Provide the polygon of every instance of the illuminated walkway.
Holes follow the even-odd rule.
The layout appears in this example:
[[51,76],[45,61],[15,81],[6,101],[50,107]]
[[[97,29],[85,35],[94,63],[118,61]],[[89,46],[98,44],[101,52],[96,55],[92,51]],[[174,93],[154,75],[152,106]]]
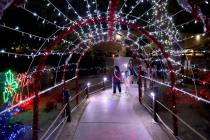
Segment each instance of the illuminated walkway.
[[[124,93],[120,95],[112,95],[111,88],[97,95],[93,96],[89,98],[89,102],[79,122],[76,132],[73,137],[73,140],[171,140],[167,134],[158,124],[153,122],[152,116],[148,112],[142,105],[140,105],[137,99],[138,94],[133,91],[138,91],[132,87],[131,92],[133,94],[126,94]],[[64,128],[64,131],[62,135],[62,140],[69,140],[68,133],[69,130]]]

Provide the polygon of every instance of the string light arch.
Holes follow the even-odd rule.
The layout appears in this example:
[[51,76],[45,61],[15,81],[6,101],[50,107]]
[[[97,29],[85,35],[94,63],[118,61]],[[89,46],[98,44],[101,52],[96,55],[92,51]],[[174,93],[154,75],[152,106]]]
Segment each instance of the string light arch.
[[[42,22],[44,25],[43,21],[47,21],[48,23],[53,25],[61,31],[67,28],[69,28],[68,25],[74,25],[78,23],[79,22],[83,22],[87,20],[88,18],[93,17],[100,19],[101,15],[103,15],[103,14],[107,16],[112,12],[110,8],[111,6],[110,5],[112,4],[116,6],[117,5],[116,1],[108,1],[110,2],[108,7],[107,10],[107,15],[105,12],[105,14],[101,11],[97,11],[97,2],[96,0],[93,2],[93,6],[95,3],[96,9],[96,11],[94,11],[94,14],[91,14],[90,7],[90,3],[86,0],[85,0],[88,11],[88,16],[82,18],[74,8],[68,1],[66,1],[68,4],[68,8],[69,10],[73,10],[74,12],[79,18],[75,20],[72,20],[60,10],[54,4],[48,0],[47,1],[47,7],[51,6],[54,8],[54,12],[58,12],[57,17],[61,16],[66,19],[64,20],[66,21],[70,21],[68,24],[64,25],[57,25],[57,23],[56,22],[52,22],[42,17],[38,14],[29,10],[24,6],[20,6],[20,8],[28,12],[38,19],[39,20],[40,18]],[[143,28],[150,28],[150,26],[154,26],[163,22],[167,20],[169,20],[169,22],[172,22],[171,17],[183,12],[185,10],[181,10],[169,17],[166,16],[162,21],[160,19],[157,23],[151,24],[147,22],[151,20],[143,20],[142,17],[143,17],[149,13],[150,11],[155,10],[160,7],[156,4],[159,3],[164,3],[162,4],[166,6],[167,0],[163,1],[152,1],[151,2],[154,5],[138,17],[133,15],[132,14],[135,9],[141,4],[145,1],[138,0],[140,1],[136,1],[136,3],[135,5],[131,7],[131,9],[129,13],[125,13],[121,11],[123,11],[123,8],[127,7],[126,1],[125,1],[120,9],[113,18],[119,19],[118,18],[121,16],[130,22],[134,22],[134,23],[138,20],[140,20],[148,23],[150,25],[146,26],[143,26]],[[55,39],[55,34],[50,37],[52,38],[42,38],[47,42],[48,42]],[[93,23],[96,30],[102,30],[104,29],[100,26],[98,29],[95,23]],[[182,26],[189,23],[193,21],[194,20],[191,20],[189,21],[177,26]],[[82,37],[78,35],[80,34],[76,31],[75,31],[78,36],[80,39],[84,38],[84,36]],[[149,34],[155,34],[155,32],[148,31],[151,33]],[[134,19],[130,20],[129,17],[134,17]],[[18,32],[19,28],[15,28],[15,32],[17,30]],[[164,32],[166,29],[164,30],[159,30],[161,31],[160,32]],[[41,55],[49,55],[44,53]],[[83,27],[81,27],[80,30],[83,30]],[[38,38],[38,36],[35,36],[33,37]],[[206,0],[201,2],[205,2],[206,4]],[[89,32],[94,32],[90,30],[89,30]],[[194,36],[189,37],[192,38],[196,36]],[[173,28],[176,28],[174,25]],[[156,30],[156,34],[160,31],[157,32]],[[114,23],[115,25],[116,27],[116,23]],[[88,28],[90,27],[88,24]],[[177,40],[177,42],[179,41],[181,40]],[[100,24],[101,25],[101,22],[99,22]],[[113,10],[116,11],[116,9]],[[159,26],[156,27],[159,28]],[[150,2],[150,1],[149,1],[146,2]],[[38,52],[40,49],[37,51]]]
[[[41,24],[45,25],[49,24],[55,28],[56,30],[48,37],[41,36],[20,30],[21,28],[17,26],[13,28],[1,23],[0,27],[1,27],[18,32],[24,36],[27,36],[31,39],[36,39],[42,43],[42,44],[35,54],[18,54],[7,52],[3,50],[0,52],[3,54],[14,55],[15,57],[20,56],[25,56],[29,58],[31,56],[32,60],[27,72],[28,74],[36,57],[41,56],[40,62],[34,74],[35,80],[34,89],[36,97],[35,98],[35,103],[38,103],[39,81],[41,74],[44,70],[46,60],[49,55],[53,54],[52,50],[59,44],[63,44],[68,43],[68,45],[64,52],[60,53],[60,59],[56,68],[56,81],[58,68],[63,67],[63,79],[65,79],[66,66],[71,58],[71,55],[79,50],[80,52],[80,56],[76,64],[76,69],[75,73],[78,81],[78,72],[79,64],[86,52],[90,50],[91,46],[85,41],[89,40],[93,42],[93,45],[103,42],[108,42],[110,41],[115,42],[113,36],[119,32],[123,31],[122,26],[126,26],[127,30],[127,33],[123,33],[123,36],[126,36],[123,43],[120,42],[123,47],[126,44],[137,60],[139,67],[141,67],[143,60],[147,66],[150,66],[150,55],[139,42],[140,41],[134,39],[129,35],[138,36],[143,35],[148,40],[145,44],[145,48],[149,48],[151,44],[156,46],[157,52],[161,52],[161,55],[164,60],[163,67],[167,66],[167,70],[170,74],[169,78],[171,82],[170,84],[161,83],[171,88],[172,92],[181,90],[175,87],[176,81],[176,77],[178,74],[172,64],[176,64],[167,50],[171,47],[182,49],[179,44],[182,41],[196,37],[197,36],[192,36],[185,38],[181,38],[177,29],[193,22],[196,24],[199,20],[206,26],[207,32],[201,34],[204,35],[210,31],[209,19],[200,13],[196,16],[196,8],[198,9],[197,3],[193,3],[191,11],[194,19],[176,26],[173,22],[172,18],[178,14],[190,9],[183,9],[179,11],[171,16],[170,16],[165,12],[168,0],[138,0],[129,7],[129,12],[126,13],[124,8],[128,8],[128,0],[124,1],[121,7],[119,7],[119,0],[109,0],[107,8],[105,12],[99,10],[97,0],[84,0],[86,11],[87,16],[83,16],[73,5],[71,1],[65,0],[67,6],[68,12],[76,16],[76,19],[70,17],[62,10],[56,6],[55,1],[45,0],[44,1],[46,9],[50,7],[57,16],[56,18],[63,18],[62,24],[55,19],[54,20],[42,17],[40,13],[33,12],[24,5],[19,5],[27,1],[12,0],[17,5],[24,11],[30,14],[38,20]],[[147,2],[151,4],[151,6],[139,16],[135,16],[134,11],[142,4]],[[207,103],[210,103],[209,101],[197,96],[197,92],[193,70],[191,66],[191,72],[192,72],[196,95],[186,94]],[[77,37],[76,41],[70,42],[67,37],[75,34]],[[66,54],[68,56],[64,65],[60,65],[62,57]],[[162,17],[158,18],[159,11],[160,12],[164,13]],[[134,30],[139,34],[137,35],[132,32],[129,30]],[[132,45],[126,42],[126,40],[132,41]],[[33,129],[37,130],[37,126],[33,126]],[[145,18],[145,16],[151,16],[152,18]],[[179,0],[178,3],[185,8],[185,6],[181,5]],[[150,81],[155,81],[152,77]],[[202,2],[208,3],[207,1],[201,1]],[[44,49],[43,53],[39,52]],[[107,28],[103,28],[104,24]],[[174,107],[177,104],[173,103]],[[181,63],[179,66],[183,66]]]

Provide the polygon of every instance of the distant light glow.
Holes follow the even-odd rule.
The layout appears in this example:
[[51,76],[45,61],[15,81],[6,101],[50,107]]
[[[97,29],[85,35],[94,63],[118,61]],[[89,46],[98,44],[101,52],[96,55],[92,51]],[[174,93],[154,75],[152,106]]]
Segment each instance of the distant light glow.
[[150,93],[153,98],[155,97],[155,93],[153,92]]
[[128,64],[124,64],[124,67],[127,68],[128,66]]
[[196,41],[200,41],[201,37],[200,35],[196,35]]
[[103,80],[105,83],[107,81],[107,77],[104,77]]
[[16,25],[15,30],[19,30],[19,27],[17,26]]
[[37,16],[37,13],[33,13],[33,16]]

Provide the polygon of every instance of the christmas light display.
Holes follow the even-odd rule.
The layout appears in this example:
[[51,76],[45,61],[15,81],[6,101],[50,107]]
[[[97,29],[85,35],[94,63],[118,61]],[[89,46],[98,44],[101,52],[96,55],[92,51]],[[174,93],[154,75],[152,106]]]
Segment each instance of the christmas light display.
[[209,28],[210,26],[209,19],[210,21],[209,17],[205,16],[202,12],[201,9],[198,4],[205,2],[207,5],[208,3],[208,1],[206,0],[199,2],[197,2],[193,0],[177,0],[178,4],[186,11],[192,14],[193,17],[196,22],[202,22],[203,24],[204,32],[205,32],[209,33],[210,32]]
[[[11,56],[15,58],[22,57],[27,57],[33,59],[28,69],[30,69],[36,57],[42,58],[39,67],[32,72],[32,74],[42,73],[48,71],[56,71],[56,78],[58,72],[77,71],[89,71],[95,69],[101,69],[101,67],[95,67],[87,69],[79,69],[78,67],[80,60],[76,63],[71,63],[61,64],[61,61],[64,55],[72,55],[74,52],[84,56],[89,47],[92,47],[99,43],[112,41],[121,44],[137,53],[136,55],[152,68],[150,68],[153,73],[162,72],[166,73],[167,77],[166,82],[160,82],[150,75],[147,77],[143,77],[151,81],[156,82],[163,86],[171,87],[177,91],[177,93],[182,93],[206,103],[210,101],[198,94],[196,83],[209,84],[209,79],[196,79],[194,76],[194,71],[197,70],[204,72],[208,72],[209,70],[205,68],[199,68],[189,67],[193,77],[180,73],[182,67],[185,67],[181,60],[181,55],[185,55],[185,50],[181,47],[180,42],[194,38],[196,39],[198,35],[192,35],[188,37],[181,37],[179,31],[190,24],[195,24],[198,22],[202,22],[204,26],[204,31],[200,35],[204,36],[208,33],[210,33],[210,27],[209,18],[203,15],[198,4],[190,0],[177,0],[179,4],[183,9],[171,15],[168,12],[167,8],[168,4],[168,0],[137,0],[131,4],[126,0],[123,3],[121,7],[119,7],[119,0],[110,0],[108,5],[104,8],[108,10],[100,10],[100,2],[96,0],[83,0],[81,3],[85,10],[84,16],[79,9],[74,6],[73,1],[64,0],[64,11],[55,1],[45,0],[42,3],[45,8],[52,11],[53,16],[49,18],[42,16],[41,12],[33,12],[35,8],[32,11],[28,5],[18,7],[23,11],[28,13],[40,23],[43,27],[47,25],[53,26],[56,31],[47,36],[40,36],[23,31],[21,26],[8,27],[6,23],[0,25],[3,28],[17,32],[30,39],[35,39],[42,42],[42,45],[35,52],[21,54],[10,52],[2,49],[1,54]],[[19,82],[14,83],[15,79],[11,79],[5,83],[5,90],[3,93],[5,103],[10,102],[11,98],[14,97],[18,89],[18,85],[23,88],[33,83],[27,74],[19,74],[17,78]],[[185,78],[189,79],[193,82],[195,93],[190,93],[176,87],[176,84],[178,84]],[[56,55],[61,56],[57,67],[47,68],[44,67],[45,61],[48,55]],[[193,18],[176,26],[173,20],[175,16],[186,11],[192,14]],[[56,45],[62,45],[66,47],[63,52],[53,52],[53,49],[57,47]],[[144,12],[135,12],[147,3],[149,6]],[[151,66],[152,63],[159,63],[160,63],[161,69],[156,69]],[[175,83],[171,75],[167,73],[175,74],[178,80]],[[76,36],[75,41],[73,41],[67,37]],[[35,96],[28,96],[28,98],[23,100],[33,99]],[[73,70],[70,66],[76,65],[77,69]],[[204,3],[208,4],[208,1],[202,1],[198,3]],[[4,5],[4,9],[9,6]],[[14,77],[10,72],[10,77]],[[20,129],[20,132],[25,130]],[[15,137],[13,134],[11,138]]]
[[4,140],[14,140],[18,138],[19,136],[23,136],[26,133],[31,130],[31,126],[24,126],[23,124],[17,123],[9,123],[10,119],[16,115],[16,114],[21,112],[22,110],[18,107],[16,107],[2,114],[0,114],[0,137],[2,140],[6,139]]
[[18,85],[23,88],[33,83],[33,79],[29,77],[24,73],[21,73],[17,75]]
[[18,87],[18,83],[15,78],[14,75],[11,71],[12,70],[10,70],[6,72],[5,75],[5,85],[4,89],[3,96],[4,103],[11,103],[12,99],[15,95],[17,93]]

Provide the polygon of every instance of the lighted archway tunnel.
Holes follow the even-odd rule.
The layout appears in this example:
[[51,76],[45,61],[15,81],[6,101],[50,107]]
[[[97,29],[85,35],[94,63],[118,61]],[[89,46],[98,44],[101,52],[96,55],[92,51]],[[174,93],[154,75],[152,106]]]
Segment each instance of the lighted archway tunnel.
[[[40,1],[32,0],[26,1],[16,0],[4,0],[0,2],[0,32],[2,36],[1,55],[2,53],[1,71],[0,77],[2,84],[0,114],[1,119],[0,126],[1,131],[0,138],[5,139],[24,139],[25,134],[32,130],[32,135],[27,137],[34,140],[41,139],[51,139],[54,134],[58,139],[57,129],[62,130],[61,124],[65,126],[66,120],[70,121],[70,112],[66,110],[74,103],[76,107],[81,105],[86,98],[90,96],[90,89],[96,85],[103,86],[102,90],[110,83],[113,75],[109,73],[97,73],[96,77],[100,77],[106,75],[106,80],[99,81],[94,79],[96,83],[92,85],[86,85],[93,75],[90,71],[94,71],[95,74],[98,69],[108,69],[112,74],[114,67],[113,63],[102,67],[95,63],[103,63],[89,58],[94,56],[89,52],[101,47],[106,51],[108,45],[114,48],[115,45],[124,48],[130,55],[126,56],[134,59],[134,63],[132,68],[137,77],[133,81],[137,87],[131,87],[134,98],[130,97],[132,104],[137,107],[134,101],[139,100],[138,108],[144,106],[153,112],[154,120],[167,127],[168,132],[174,134],[173,138],[178,136],[183,139],[195,139],[193,138],[208,139],[210,136],[204,127],[202,130],[198,129],[204,125],[209,128],[208,112],[210,100],[209,81],[209,64],[203,60],[208,61],[209,50],[204,46],[209,44],[209,37],[210,27],[208,15],[208,1],[184,0],[182,1],[162,0],[62,0],[63,1],[49,0]],[[56,119],[52,122],[49,117],[55,107],[63,104],[63,99],[69,88],[73,95],[71,102],[64,105],[64,107],[54,114]],[[110,95],[105,92],[113,92],[108,88],[103,93],[102,99]],[[123,58],[127,55],[117,57],[114,54],[110,59],[114,62],[115,59]],[[42,109],[43,105],[45,112],[50,111],[49,116],[44,117]],[[101,101],[101,107],[112,100]],[[32,115],[30,120],[24,121],[27,114]],[[145,133],[145,139],[150,139],[146,131],[141,127]],[[43,125],[43,120],[49,123],[50,127]],[[97,139],[97,134],[92,134],[91,139]],[[138,135],[134,133],[132,139],[138,139]],[[45,133],[39,132],[41,128],[46,129]],[[95,64],[90,67],[88,60]],[[189,112],[191,112],[193,117],[189,119]],[[192,30],[197,33],[188,35]],[[140,116],[136,121],[143,121]],[[96,100],[94,95],[91,99]],[[185,37],[184,31],[188,33]],[[162,135],[162,130],[158,132]],[[122,137],[126,139],[126,134]],[[130,112],[136,111],[135,108]],[[61,116],[64,111],[66,114]],[[85,111],[83,116],[87,115]],[[20,122],[15,121],[17,118]],[[194,120],[202,120],[199,122]]]

